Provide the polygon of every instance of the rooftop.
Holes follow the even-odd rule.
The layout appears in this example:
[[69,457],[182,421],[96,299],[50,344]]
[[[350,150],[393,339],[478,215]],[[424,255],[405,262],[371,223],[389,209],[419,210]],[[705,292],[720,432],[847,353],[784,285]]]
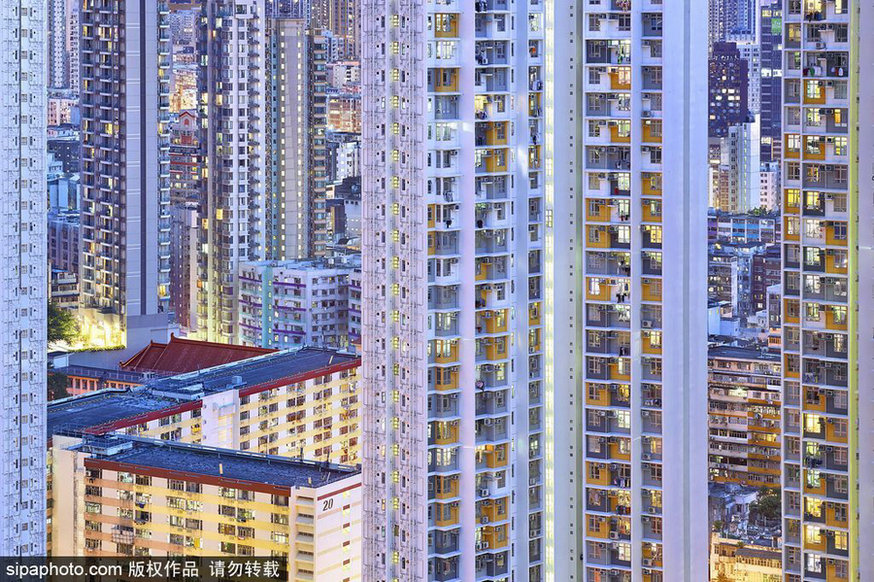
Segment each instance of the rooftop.
[[99,437],[87,437],[80,444],[74,445],[71,449],[89,452],[96,458],[156,469],[185,472],[189,474],[284,487],[306,486],[322,486],[358,474],[361,470],[356,467],[310,461],[196,445],[121,435]]
[[190,340],[172,336],[169,343],[152,342],[126,361],[120,363],[120,368],[125,371],[171,373],[183,373],[221,365],[275,352],[274,350],[264,348]]
[[361,361],[354,355],[324,348],[305,347],[298,350],[279,351],[203,370],[152,380],[147,385],[127,390],[103,390],[49,403],[47,421],[48,434],[74,433],[130,418],[130,425],[147,420],[140,417],[173,407],[197,408],[199,400],[206,395],[233,389],[240,390],[268,386],[273,383],[293,383],[331,372],[338,366],[353,367]]
[[125,418],[135,417],[171,407],[180,403],[169,398],[155,397],[144,387],[127,390],[105,390],[89,393],[79,396],[52,401],[48,403],[47,426],[49,436],[60,433],[77,433],[92,427]]
[[780,358],[779,354],[770,352],[756,347],[745,347],[721,345],[719,346],[713,346],[708,349],[708,356],[712,358],[716,358],[746,360],[756,360],[776,362],[780,362]]

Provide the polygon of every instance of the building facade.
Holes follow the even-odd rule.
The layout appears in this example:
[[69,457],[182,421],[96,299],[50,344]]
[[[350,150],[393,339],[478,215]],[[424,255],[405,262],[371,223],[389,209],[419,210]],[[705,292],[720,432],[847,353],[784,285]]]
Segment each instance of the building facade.
[[203,6],[199,51],[201,55],[200,90],[202,97],[198,118],[202,120],[200,141],[203,153],[205,202],[202,209],[204,221],[199,248],[199,292],[197,314],[199,336],[210,341],[232,343],[236,340],[235,311],[236,276],[240,261],[264,257],[273,241],[269,228],[269,202],[270,184],[268,152],[268,135],[267,80],[269,64],[265,46],[267,19],[264,0],[233,1],[229,0],[208,0]]
[[727,135],[729,127],[747,121],[749,113],[749,65],[747,60],[743,58],[737,44],[728,42],[717,42],[713,47],[709,62],[708,84],[709,88],[709,137],[723,137]]
[[545,4],[487,0],[466,5],[458,2],[400,3],[362,1],[362,249],[361,291],[364,410],[365,580],[542,580],[546,578],[545,461],[543,378],[544,170],[544,93],[546,89]]
[[345,582],[360,581],[361,493],[360,469],[350,467],[157,440],[120,436],[75,438],[55,436],[51,453],[52,481],[66,486],[52,488],[52,554],[58,556],[120,556],[155,557],[164,556],[281,557],[287,560],[288,581],[327,579]]
[[274,38],[272,42],[274,54],[272,65],[275,70],[274,90],[276,94],[273,114],[277,121],[273,140],[278,179],[275,196],[281,206],[277,211],[278,254],[269,258],[290,260],[326,256],[330,236],[325,197],[328,178],[326,129],[327,125],[327,39],[321,30],[315,30],[309,27],[306,19],[278,17],[273,19]]
[[761,99],[760,115],[761,123],[761,159],[762,163],[779,162],[779,148],[774,145],[782,142],[782,49],[783,45],[782,30],[782,1],[762,0],[760,7],[761,19],[760,23],[761,71],[760,87]]
[[780,424],[781,398],[780,381],[781,371],[779,354],[758,349],[727,346],[714,346],[709,349],[708,359],[709,413],[709,457],[710,481],[720,483],[738,483],[746,486],[779,488],[780,483]]
[[[169,317],[169,219],[168,94],[169,38],[165,26],[169,8],[165,1],[154,2],[142,11],[139,1],[121,0],[114,11],[107,11],[99,0],[86,0],[81,7],[81,191],[82,257],[80,274],[80,312],[85,342],[97,346],[124,346],[139,329],[166,328]],[[119,70],[139,71],[138,75],[121,75]]]
[[784,3],[783,21],[784,43],[783,76],[783,197],[784,231],[783,258],[783,401],[784,405],[783,536],[783,565],[786,582],[821,580],[865,580],[874,578],[874,564],[867,554],[874,545],[874,509],[871,505],[872,463],[872,423],[871,370],[874,359],[872,292],[872,189],[869,166],[874,150],[870,104],[874,90],[874,50],[864,31],[874,20],[874,9],[869,2]]
[[4,84],[3,141],[0,159],[0,189],[3,209],[2,236],[3,284],[0,293],[4,307],[0,312],[4,329],[2,350],[3,378],[0,387],[4,402],[0,414],[0,516],[4,525],[0,530],[0,554],[7,556],[38,556],[45,553],[45,465],[46,341],[46,307],[48,292],[46,214],[46,56],[45,36],[47,16],[45,3],[31,0],[15,0],[4,5],[0,22],[3,50],[1,75]]
[[[319,461],[355,464],[360,460],[359,394],[358,357],[334,350],[304,348],[300,350],[278,352],[150,381],[144,386],[128,391],[101,392],[52,403],[49,409],[49,435],[85,433],[103,435],[116,433]],[[95,384],[100,387],[100,379],[82,386],[87,392]],[[119,384],[132,373],[109,379]]]
[[304,345],[344,348],[348,345],[348,298],[349,276],[353,265],[332,264],[324,260],[300,260],[293,261],[245,263],[241,265],[238,304],[240,342],[247,345],[281,349],[298,348]]
[[553,556],[547,556],[548,579],[625,582],[698,581],[707,578],[707,507],[706,344],[707,200],[707,86],[701,82],[707,71],[707,12],[693,2],[651,2],[595,1],[570,6],[555,2],[546,22],[555,39],[547,58],[556,72],[547,97],[551,138],[546,138],[554,178],[547,183],[548,269],[547,385],[548,421],[551,425],[547,509]]

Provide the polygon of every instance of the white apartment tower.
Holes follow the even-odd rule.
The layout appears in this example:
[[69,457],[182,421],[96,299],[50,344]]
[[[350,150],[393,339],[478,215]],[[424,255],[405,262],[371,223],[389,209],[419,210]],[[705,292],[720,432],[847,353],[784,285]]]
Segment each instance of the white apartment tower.
[[545,198],[547,217],[547,369],[545,399],[549,403],[546,513],[554,551],[547,558],[552,580],[596,582],[695,582],[707,579],[707,331],[706,327],[707,97],[707,6],[691,0],[588,0],[574,3],[547,2],[547,59],[553,68],[547,82],[547,160],[551,163]]
[[2,284],[3,366],[0,413],[0,554],[7,556],[43,555],[45,551],[45,483],[46,347],[47,263],[45,171],[46,125],[46,4],[36,0],[14,0],[5,4],[0,19],[0,39],[2,46],[3,111],[1,124],[4,137],[0,162],[0,188],[2,192],[2,253],[4,279]]
[[874,146],[874,47],[867,32],[874,23],[874,7],[870,0],[813,0],[805,3],[788,0],[784,2],[783,127],[783,283],[782,334],[783,356],[783,566],[786,582],[874,580],[874,562],[869,555],[874,544],[874,386],[871,379],[874,366],[874,193],[872,185]]
[[363,144],[362,149],[362,318],[364,385],[365,581],[545,580],[544,429],[543,356],[544,171],[545,13],[546,2],[534,0],[423,0],[408,2],[362,1]]
[[272,139],[275,169],[272,196],[275,206],[273,214],[277,239],[275,258],[288,260],[312,257],[324,257],[331,242],[326,199],[327,169],[327,141],[325,135],[327,124],[327,57],[329,40],[322,31],[309,28],[305,18],[281,16],[272,19],[272,60],[274,97],[272,101],[275,122]]
[[81,20],[81,194],[82,254],[80,270],[80,313],[86,338],[92,345],[115,346],[140,343],[128,336],[167,328],[169,309],[170,218],[169,213],[169,132],[168,126],[170,54],[167,1],[141,2],[133,0],[83,0],[79,15]]
[[48,15],[47,48],[48,86],[53,89],[63,89],[69,87],[69,71],[68,30],[67,0],[47,0]]
[[201,282],[197,317],[200,332],[206,340],[233,343],[238,340],[235,322],[237,273],[240,261],[263,259],[270,241],[268,235],[268,202],[269,184],[267,146],[268,113],[265,103],[267,93],[266,24],[264,0],[206,0],[203,5],[200,42],[201,62],[201,116],[203,121],[201,143],[204,147],[206,198],[203,221],[199,276]]

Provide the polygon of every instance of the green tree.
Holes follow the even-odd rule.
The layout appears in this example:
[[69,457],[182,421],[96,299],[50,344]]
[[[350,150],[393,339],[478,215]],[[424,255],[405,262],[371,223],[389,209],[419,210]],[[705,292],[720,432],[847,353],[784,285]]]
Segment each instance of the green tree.
[[67,390],[68,377],[65,374],[49,372],[47,377],[48,401],[69,397]]
[[779,491],[764,487],[759,490],[757,500],[752,505],[752,509],[759,517],[771,520],[776,520],[780,518],[781,512],[781,501]]
[[72,343],[79,338],[79,327],[72,313],[68,310],[63,309],[51,302],[48,303],[48,330],[47,339],[49,343],[61,341]]

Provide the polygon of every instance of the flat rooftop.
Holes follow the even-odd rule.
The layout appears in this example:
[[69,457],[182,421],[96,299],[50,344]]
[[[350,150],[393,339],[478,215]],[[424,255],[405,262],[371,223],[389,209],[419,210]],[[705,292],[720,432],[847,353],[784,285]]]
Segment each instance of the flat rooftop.
[[202,370],[159,379],[146,385],[150,390],[164,393],[189,392],[191,387],[199,385],[204,393],[209,394],[224,391],[233,388],[250,387],[296,376],[311,374],[316,371],[354,362],[360,360],[358,356],[325,348],[305,347],[295,351],[288,350],[263,355]]
[[359,356],[324,348],[305,347],[294,351],[288,350],[276,352],[195,372],[151,380],[147,385],[126,390],[105,390],[50,402],[48,406],[47,422],[48,436],[59,433],[78,433],[89,428],[178,406],[195,403],[207,395],[234,389],[243,389],[283,381],[294,382],[323,373],[329,373],[334,366],[353,367],[359,360]]
[[141,387],[128,390],[103,390],[65,399],[53,401],[48,404],[47,425],[48,435],[63,433],[77,433],[86,429],[106,423],[150,413],[177,405],[179,401],[168,398],[154,396],[145,388]]
[[292,459],[282,457],[159,440],[119,435],[97,437],[88,437],[70,449],[89,452],[96,458],[148,468],[183,472],[189,474],[285,487],[317,487],[341,480],[359,473],[358,467]]
[[723,346],[714,346],[709,348],[708,353],[709,357],[728,359],[751,360],[756,360],[774,362],[779,362],[781,358],[779,354],[766,351],[753,347]]

